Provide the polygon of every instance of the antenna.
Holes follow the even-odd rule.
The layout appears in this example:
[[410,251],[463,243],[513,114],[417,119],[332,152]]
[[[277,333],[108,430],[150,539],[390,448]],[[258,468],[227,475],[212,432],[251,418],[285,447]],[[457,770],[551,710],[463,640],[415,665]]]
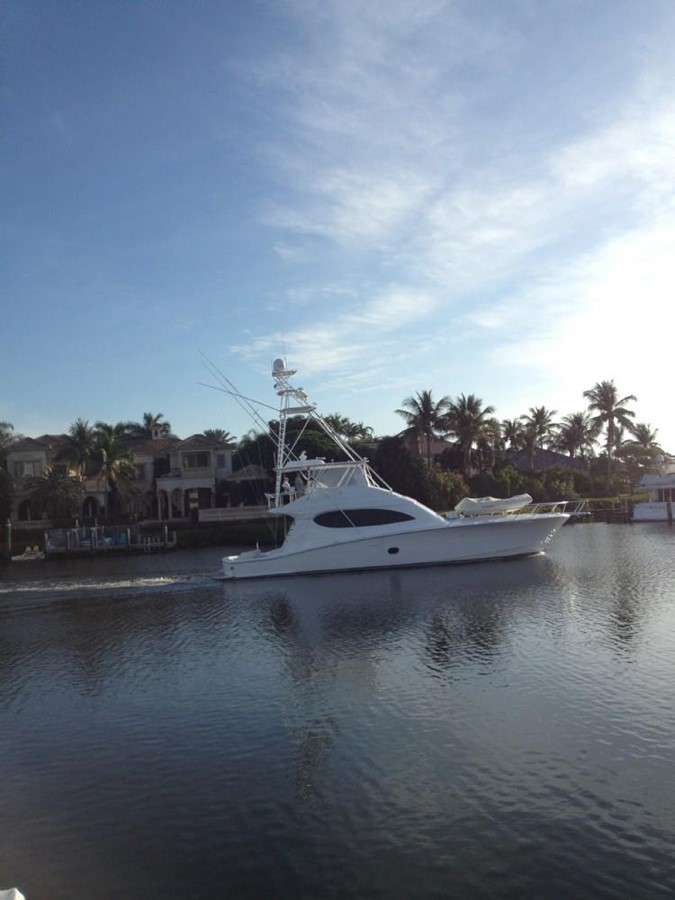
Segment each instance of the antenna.
[[202,358],[202,363],[207,370],[219,383],[219,387],[212,385],[204,385],[232,396],[238,404],[253,420],[264,433],[268,433],[268,424],[255,407],[258,406],[278,412],[277,408],[265,403],[243,395],[232,383],[203,352],[199,351]]

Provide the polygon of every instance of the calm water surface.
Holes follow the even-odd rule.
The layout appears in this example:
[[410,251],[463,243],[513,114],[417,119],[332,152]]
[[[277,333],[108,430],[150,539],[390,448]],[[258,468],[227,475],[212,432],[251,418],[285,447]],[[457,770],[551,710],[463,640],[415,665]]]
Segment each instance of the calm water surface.
[[492,564],[227,585],[213,581],[223,551],[213,550],[121,559],[38,563],[0,567],[0,887],[20,886],[28,900],[106,900],[114,898],[392,898],[675,897],[675,531],[666,525],[616,526],[585,524],[564,529],[546,557]]

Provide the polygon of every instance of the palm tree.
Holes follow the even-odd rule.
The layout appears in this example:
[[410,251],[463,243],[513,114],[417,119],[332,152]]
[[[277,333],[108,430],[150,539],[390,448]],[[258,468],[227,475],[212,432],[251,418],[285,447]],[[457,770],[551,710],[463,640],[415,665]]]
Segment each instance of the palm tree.
[[348,420],[344,435],[348,441],[367,441],[372,439],[373,435],[373,431],[372,427],[364,425],[362,422],[355,422]]
[[269,430],[260,432],[251,428],[240,440],[237,449],[233,455],[232,464],[235,471],[248,465],[257,465],[268,471],[272,470],[276,464],[275,457],[275,442],[272,436],[278,426],[278,422],[271,421],[269,425]]
[[544,406],[538,407],[529,407],[529,414],[525,414],[522,418],[526,429],[530,429],[533,434],[535,442],[535,446],[542,448],[547,444],[551,443],[557,425],[553,422],[553,418],[556,414],[556,410],[549,410]]
[[78,478],[74,478],[63,473],[52,467],[47,467],[41,475],[32,477],[25,483],[25,488],[38,510],[47,512],[48,517],[53,519],[73,515],[79,508],[82,496],[82,486]]
[[338,413],[332,413],[324,417],[327,424],[340,436],[344,436],[344,430],[347,426],[349,420],[344,416]]
[[497,451],[503,451],[504,445],[500,421],[495,417],[487,419],[478,442],[478,447],[479,465],[482,471],[484,457],[487,453],[490,469],[494,466]]
[[206,429],[201,433],[208,438],[225,443],[233,443],[236,441],[236,437],[231,435],[229,432],[223,429]]
[[95,426],[96,434],[97,449],[101,459],[101,478],[105,480],[105,515],[108,515],[110,495],[116,495],[119,489],[128,486],[135,477],[136,471],[132,461],[132,455],[128,444],[130,428],[128,424],[122,422],[112,425],[98,421]]
[[647,470],[651,469],[657,465],[658,457],[664,452],[657,441],[657,430],[653,430],[649,424],[643,423],[636,423],[631,429],[632,437],[619,443],[615,451],[615,456],[623,462],[625,472],[628,476],[630,493],[633,493],[641,475]]
[[68,459],[76,466],[80,479],[84,477],[87,465],[96,450],[96,432],[93,426],[89,426],[89,421],[78,418],[70,427],[62,448],[58,454],[59,459]]
[[451,401],[446,416],[447,430],[456,437],[463,454],[463,466],[465,477],[471,477],[471,456],[473,446],[481,440],[485,435],[490,423],[490,417],[495,409],[491,406],[483,407],[483,400],[472,394],[467,396],[460,394],[456,401]]
[[566,415],[563,419],[555,439],[555,445],[559,450],[568,454],[570,458],[574,458],[578,455],[585,456],[592,446],[598,433],[598,429],[588,413],[582,411]]
[[22,437],[21,435],[14,434],[14,427],[11,423],[4,421],[0,421],[0,466],[4,466],[7,451],[11,445]]
[[653,470],[657,465],[659,456],[663,452],[656,440],[657,430],[651,430],[651,426],[644,423],[638,423],[631,429],[632,433],[630,439],[618,441],[615,450],[615,459],[621,460],[624,475],[628,482],[628,490],[632,495],[641,477],[646,471]]
[[650,424],[642,423],[636,423],[631,429],[634,441],[638,445],[648,451],[652,451],[656,454],[662,453],[663,451],[657,440],[658,429],[652,429]]
[[609,490],[613,454],[617,446],[618,432],[620,428],[632,428],[632,421],[635,413],[626,405],[637,400],[634,394],[619,398],[614,380],[597,382],[592,388],[584,391],[583,395],[589,402],[589,411],[595,414],[592,420],[596,425],[599,433],[602,428],[606,428],[606,490]]
[[427,466],[431,466],[431,438],[447,430],[445,417],[451,405],[450,397],[444,395],[440,400],[434,401],[431,390],[423,390],[415,395],[404,399],[402,403],[403,408],[395,410],[397,414],[403,417],[408,427],[408,433],[420,437],[424,437],[426,441],[426,454]]
[[372,427],[366,426],[361,422],[354,422],[347,417],[343,416],[338,413],[333,413],[325,417],[325,420],[336,433],[342,438],[348,441],[364,441],[372,438]]
[[511,450],[515,450],[521,447],[523,434],[523,426],[522,419],[519,417],[514,419],[506,419],[502,421],[501,426],[502,439],[505,445],[507,444]]
[[538,440],[536,431],[532,425],[524,425],[520,433],[520,447],[526,452],[529,462],[530,471],[534,469],[534,458]]
[[151,438],[157,429],[159,429],[159,433],[167,437],[171,432],[171,424],[167,421],[162,421],[165,415],[161,413],[144,412],[142,423],[131,422],[126,425],[129,434],[133,439],[140,440]]

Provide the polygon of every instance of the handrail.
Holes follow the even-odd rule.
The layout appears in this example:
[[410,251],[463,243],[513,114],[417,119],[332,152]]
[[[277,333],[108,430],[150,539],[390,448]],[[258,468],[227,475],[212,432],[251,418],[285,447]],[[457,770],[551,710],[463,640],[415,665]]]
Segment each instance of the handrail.
[[484,510],[468,513],[459,513],[460,518],[485,518],[504,517],[515,518],[524,517],[531,518],[546,513],[564,514],[571,516],[589,515],[587,508],[588,502],[584,499],[549,501],[530,504],[525,507],[514,510]]

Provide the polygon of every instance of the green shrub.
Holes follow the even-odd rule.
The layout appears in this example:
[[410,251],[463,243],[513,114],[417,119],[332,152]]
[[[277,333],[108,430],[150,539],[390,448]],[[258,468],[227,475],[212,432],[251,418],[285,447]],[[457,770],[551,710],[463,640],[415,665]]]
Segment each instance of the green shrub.
[[469,488],[461,473],[453,471],[444,471],[435,467],[428,474],[431,491],[431,507],[436,510],[447,510],[452,509],[465,497],[469,495]]

